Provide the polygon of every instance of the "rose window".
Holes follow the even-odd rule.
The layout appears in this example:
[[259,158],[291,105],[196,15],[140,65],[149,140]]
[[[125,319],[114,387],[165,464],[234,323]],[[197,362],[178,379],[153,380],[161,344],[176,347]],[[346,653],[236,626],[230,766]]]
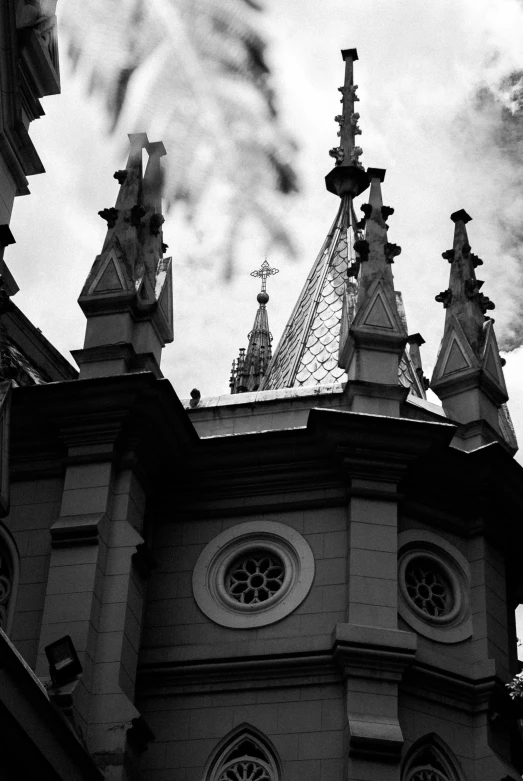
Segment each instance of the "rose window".
[[[405,572],[405,584],[407,593],[411,601],[423,612],[434,617],[444,616],[449,613],[453,606],[452,590],[449,583],[442,570],[439,569],[433,560],[420,558],[414,558],[409,563]],[[422,781],[433,781],[428,778]]]
[[[238,558],[232,565],[227,573],[225,586],[228,595],[240,603],[253,605],[267,601],[281,589],[285,578],[285,568],[281,559],[272,552],[264,551],[255,551]],[[252,776],[245,776],[246,780]]]
[[219,781],[273,781],[267,767],[263,763],[249,759],[244,761],[237,761],[224,768],[219,777]]

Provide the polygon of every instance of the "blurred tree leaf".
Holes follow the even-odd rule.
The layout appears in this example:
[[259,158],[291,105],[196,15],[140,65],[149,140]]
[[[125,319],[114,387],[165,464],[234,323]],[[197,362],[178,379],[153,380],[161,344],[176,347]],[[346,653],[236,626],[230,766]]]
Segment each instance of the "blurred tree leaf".
[[284,199],[298,188],[293,163],[297,147],[279,124],[261,28],[263,19],[261,7],[253,0],[61,0],[60,27],[67,40],[67,51],[75,68],[86,75],[90,91],[103,95],[111,132],[126,138],[127,132],[148,132],[166,145],[164,193],[167,210],[179,206],[200,244],[197,255],[221,259],[226,277],[232,273],[242,233],[255,230],[265,251],[278,244],[292,255],[294,248],[282,216]]

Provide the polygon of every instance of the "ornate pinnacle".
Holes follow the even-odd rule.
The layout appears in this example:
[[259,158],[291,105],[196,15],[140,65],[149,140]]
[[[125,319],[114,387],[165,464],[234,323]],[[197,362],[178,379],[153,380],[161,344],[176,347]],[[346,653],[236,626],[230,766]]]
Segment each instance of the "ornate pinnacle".
[[355,110],[355,102],[359,100],[356,94],[357,85],[353,85],[353,63],[359,58],[356,49],[348,49],[341,52],[345,65],[345,76],[343,86],[338,88],[341,93],[342,112],[334,117],[339,126],[337,134],[340,140],[339,145],[329,150],[329,155],[335,159],[335,168],[326,176],[326,185],[328,190],[340,196],[347,194],[355,196],[364,191],[368,186],[369,182],[359,158],[362,153],[362,149],[356,145],[355,137],[361,133],[358,123],[360,115]]
[[335,120],[340,126],[337,134],[340,138],[340,151],[343,153],[336,156],[336,165],[353,165],[362,166],[354,155],[355,143],[355,136],[361,133],[358,123],[360,116],[354,109],[354,102],[358,99],[356,95],[356,87],[353,83],[353,64],[358,58],[356,49],[342,50],[342,56],[345,62],[345,81],[343,86],[338,89],[342,95],[341,102],[343,106],[343,113],[336,116]]

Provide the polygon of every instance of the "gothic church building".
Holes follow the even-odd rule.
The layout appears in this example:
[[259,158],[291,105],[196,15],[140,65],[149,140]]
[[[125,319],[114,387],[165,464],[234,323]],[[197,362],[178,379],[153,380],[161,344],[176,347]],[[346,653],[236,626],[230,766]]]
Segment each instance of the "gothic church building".
[[[514,610],[523,596],[521,566],[523,483],[491,310],[475,272],[483,261],[472,251],[473,229],[465,209],[452,214],[442,262],[449,262],[449,288],[436,296],[445,309],[440,350],[430,385],[441,404],[427,400],[418,334],[409,334],[401,293],[395,291],[392,268],[402,249],[389,239],[394,210],[382,202],[386,170],[362,166],[353,72],[357,51],[342,51],[345,71],[337,148],[325,183],[338,209],[274,353],[267,312],[267,279],[274,270],[263,263],[255,324],[233,368],[227,395],[181,401],[161,371],[162,349],[173,340],[171,259],[164,256],[160,187],[163,144],[133,133],[126,168],[115,173],[121,187],[115,206],[101,211],[108,233],[79,294],[86,321],[85,344],[73,353],[79,372],[67,363],[13,304],[16,284],[1,260],[2,443],[0,556],[0,721],[6,741],[0,759],[0,777],[13,781],[29,778],[148,781],[517,781],[523,770],[520,705],[509,697],[505,685],[518,671]],[[60,85],[50,17],[22,13],[27,4],[8,1],[1,12],[4,38],[11,36],[11,114],[3,112],[1,250],[14,240],[8,227],[12,201],[39,167],[27,143],[28,107]],[[33,77],[46,64],[47,81]]]

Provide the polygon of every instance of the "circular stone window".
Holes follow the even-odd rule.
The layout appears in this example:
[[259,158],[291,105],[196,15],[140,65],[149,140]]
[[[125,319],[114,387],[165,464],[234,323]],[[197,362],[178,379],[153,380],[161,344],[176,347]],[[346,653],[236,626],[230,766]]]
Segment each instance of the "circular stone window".
[[280,557],[267,550],[257,550],[243,555],[233,562],[225,578],[225,590],[231,598],[244,605],[253,604],[268,603],[272,599],[276,598],[283,585],[285,576],[285,565]]
[[314,558],[308,543],[297,531],[283,524],[270,522],[249,522],[234,526],[219,535],[207,545],[200,555],[193,573],[193,591],[197,604],[207,616],[220,625],[235,628],[252,628],[270,624],[280,620],[297,608],[309,592],[314,576]]
[[459,586],[452,574],[442,563],[432,556],[418,554],[409,558],[404,570],[404,588],[411,607],[423,617],[433,619],[437,621],[448,621],[456,612],[459,607],[460,599]]
[[405,532],[400,535],[400,549],[398,578],[399,588],[399,613],[404,620],[421,634],[439,642],[452,643],[462,641],[471,635],[472,629],[468,596],[469,585],[468,562],[455,548],[446,541],[428,532]]

